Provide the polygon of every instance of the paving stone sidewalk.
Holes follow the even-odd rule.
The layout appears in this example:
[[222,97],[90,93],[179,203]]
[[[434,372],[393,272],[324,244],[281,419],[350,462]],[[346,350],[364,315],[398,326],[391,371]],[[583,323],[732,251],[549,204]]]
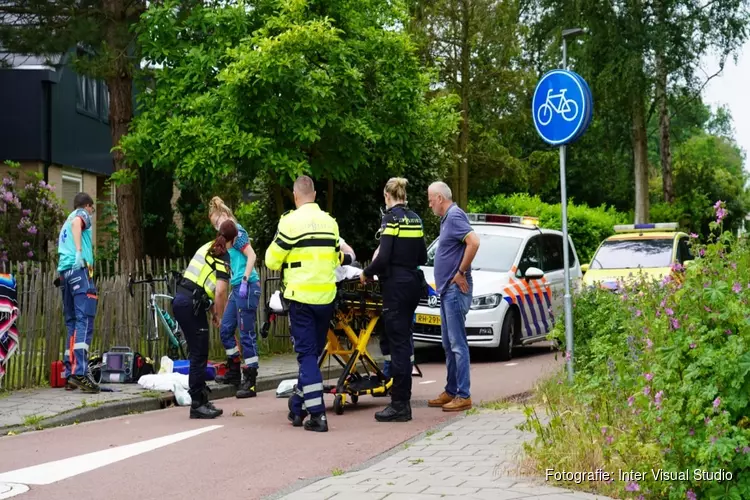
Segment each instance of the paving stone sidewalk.
[[454,421],[440,430],[428,431],[422,439],[401,446],[401,450],[364,469],[320,480],[282,498],[286,500],[383,500],[426,500],[449,499],[506,500],[516,499],[563,500],[609,499],[607,497],[548,486],[543,479],[520,475],[521,442],[531,438],[531,434],[518,431],[515,427],[526,419],[519,410],[481,410],[480,412]]
[[[55,425],[65,425],[75,422],[116,416],[128,413],[154,410],[173,403],[172,391],[164,392],[146,391],[137,384],[103,384],[102,387],[110,388],[118,392],[102,392],[98,394],[85,394],[78,390],[68,392],[63,388],[52,388],[48,387],[0,393],[0,436],[10,430],[17,431],[16,427],[37,428],[46,424]],[[295,354],[279,354],[261,360],[258,381],[258,390],[275,389],[281,379],[296,378],[298,367]],[[225,385],[219,386],[213,382],[209,382],[212,391],[211,398],[232,397],[234,388]],[[329,369],[327,364],[322,370],[325,379],[329,373],[337,378],[340,368],[333,361]],[[370,343],[369,351],[377,360],[381,356],[376,340]]]

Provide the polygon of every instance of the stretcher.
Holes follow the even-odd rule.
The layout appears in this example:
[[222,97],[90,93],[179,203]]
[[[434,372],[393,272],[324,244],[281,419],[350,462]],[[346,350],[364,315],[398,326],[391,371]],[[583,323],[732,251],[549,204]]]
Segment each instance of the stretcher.
[[[388,395],[393,382],[392,378],[387,378],[378,364],[368,352],[367,347],[373,332],[376,328],[382,314],[383,302],[379,282],[375,281],[362,284],[358,278],[341,279],[337,284],[337,293],[334,303],[334,313],[327,335],[327,342],[318,359],[318,365],[321,370],[335,360],[343,369],[335,385],[324,385],[324,393],[334,394],[334,410],[337,415],[343,414],[347,400],[356,405],[360,396],[369,395],[376,397],[383,397]],[[282,299],[280,292],[275,292],[267,302],[266,319],[261,329],[261,336],[266,337],[272,322],[279,316],[288,316],[288,307]],[[268,277],[265,282],[280,279],[276,277]],[[267,290],[266,283],[263,290]]]

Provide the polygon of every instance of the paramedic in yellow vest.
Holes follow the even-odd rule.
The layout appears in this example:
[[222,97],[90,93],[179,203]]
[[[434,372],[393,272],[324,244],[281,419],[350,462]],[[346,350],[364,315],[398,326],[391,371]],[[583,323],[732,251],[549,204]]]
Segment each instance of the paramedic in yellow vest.
[[[338,226],[335,220],[315,203],[316,194],[312,179],[307,176],[301,176],[295,181],[293,191],[296,209],[281,217],[275,237],[265,254],[265,265],[272,270],[282,270],[283,276],[284,298],[290,302],[289,306],[292,336],[299,366],[297,390],[289,400],[289,419],[296,428],[303,425],[306,430],[326,433],[328,429],[323,398],[323,380],[318,365],[318,358],[325,346],[326,336],[333,313],[333,302],[336,295],[336,267],[351,264],[351,255],[340,251]],[[310,420],[304,421],[309,414]]]
[[218,327],[226,305],[228,287],[230,276],[230,259],[228,251],[238,234],[237,226],[232,220],[226,220],[219,228],[219,233],[216,239],[205,244],[197,250],[179,282],[172,304],[175,317],[185,335],[188,344],[190,365],[189,380],[189,393],[192,400],[189,418],[211,419],[222,415],[223,410],[218,409],[208,400],[208,389],[206,385],[206,370],[209,348],[209,329],[207,313],[211,311],[213,324]]

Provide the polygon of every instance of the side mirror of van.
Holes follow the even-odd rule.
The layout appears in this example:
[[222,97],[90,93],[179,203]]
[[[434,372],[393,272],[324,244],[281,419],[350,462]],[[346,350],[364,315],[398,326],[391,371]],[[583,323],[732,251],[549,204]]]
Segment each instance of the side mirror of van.
[[528,280],[539,279],[543,278],[545,273],[541,270],[535,267],[529,267],[526,271],[524,278]]

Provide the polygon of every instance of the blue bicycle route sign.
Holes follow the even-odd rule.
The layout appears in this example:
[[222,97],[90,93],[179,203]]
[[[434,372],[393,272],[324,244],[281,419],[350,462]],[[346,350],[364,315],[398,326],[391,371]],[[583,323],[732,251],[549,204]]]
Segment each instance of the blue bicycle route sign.
[[544,141],[551,145],[559,146],[574,142],[583,134],[590,124],[593,114],[592,94],[588,85],[581,76],[570,70],[555,69],[545,74],[540,80],[537,86],[533,97],[532,106],[533,119],[536,130]]

